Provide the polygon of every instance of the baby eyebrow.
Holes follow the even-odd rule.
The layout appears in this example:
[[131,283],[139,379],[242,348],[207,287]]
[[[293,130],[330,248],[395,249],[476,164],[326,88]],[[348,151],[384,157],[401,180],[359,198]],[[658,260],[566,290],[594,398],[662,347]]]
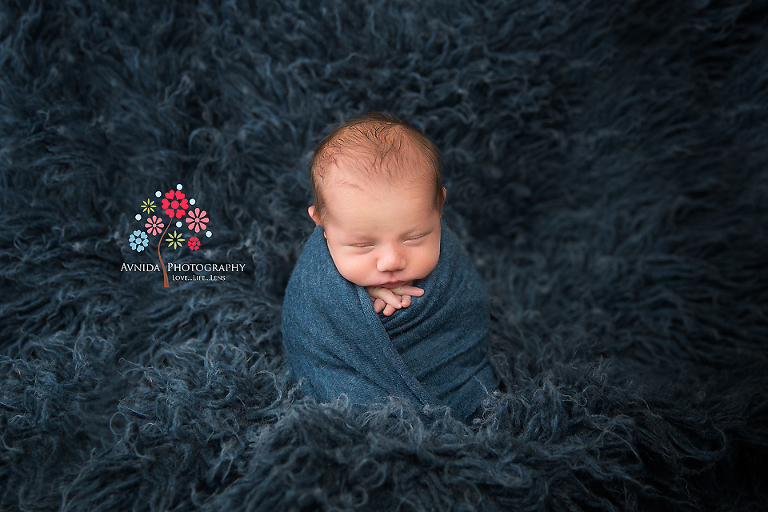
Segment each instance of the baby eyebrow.
[[367,235],[362,235],[355,234],[344,237],[345,243],[349,244],[370,243],[373,238]]

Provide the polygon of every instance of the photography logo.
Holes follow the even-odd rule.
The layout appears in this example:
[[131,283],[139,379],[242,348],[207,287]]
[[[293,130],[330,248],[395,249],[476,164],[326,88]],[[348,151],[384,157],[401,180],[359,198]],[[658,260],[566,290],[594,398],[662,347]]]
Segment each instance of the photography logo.
[[[212,237],[212,232],[207,229],[210,222],[206,211],[196,207],[196,201],[193,197],[188,199],[182,189],[182,185],[178,184],[176,188],[163,193],[159,190],[155,192],[156,199],[147,198],[140,206],[141,213],[136,214],[135,218],[143,227],[132,232],[128,238],[131,249],[139,253],[155,248],[154,241],[149,238],[160,235],[156,247],[159,264],[137,265],[142,270],[162,270],[164,278],[164,287],[169,288],[168,271],[176,267],[192,267],[196,265],[175,265],[169,262],[167,269],[161,254],[161,247],[165,244],[165,250],[181,251],[187,248],[191,251],[197,251],[201,246],[202,239]],[[218,265],[205,264],[201,267],[220,267]],[[133,270],[128,264],[123,264],[123,269]]]

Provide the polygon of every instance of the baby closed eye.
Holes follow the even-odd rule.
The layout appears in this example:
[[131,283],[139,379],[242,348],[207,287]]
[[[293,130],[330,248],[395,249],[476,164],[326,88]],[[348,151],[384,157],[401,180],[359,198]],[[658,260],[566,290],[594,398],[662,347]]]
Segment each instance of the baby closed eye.
[[[369,249],[375,247],[376,244],[368,242],[364,243],[359,243],[349,244],[350,247],[362,249]],[[419,241],[425,237],[426,237],[426,233],[425,235],[420,235],[413,237],[408,238],[403,240],[403,242],[415,242]]]

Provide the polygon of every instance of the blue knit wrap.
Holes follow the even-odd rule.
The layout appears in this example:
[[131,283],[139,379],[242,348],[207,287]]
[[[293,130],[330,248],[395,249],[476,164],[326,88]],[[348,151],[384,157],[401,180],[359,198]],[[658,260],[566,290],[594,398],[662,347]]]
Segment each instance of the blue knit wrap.
[[423,297],[412,297],[411,306],[396,311],[389,318],[374,311],[373,302],[364,288],[347,281],[337,270],[330,255],[321,227],[317,227],[309,239],[289,280],[283,305],[282,330],[286,353],[295,378],[305,392],[320,402],[329,402],[344,393],[354,405],[365,406],[388,395],[410,399],[419,410],[425,405],[449,405],[455,417],[465,420],[475,411],[484,397],[498,385],[498,380],[489,362],[490,343],[487,335],[489,322],[489,300],[484,284],[456,237],[441,220],[441,246],[438,264],[427,277],[414,283],[425,291]]

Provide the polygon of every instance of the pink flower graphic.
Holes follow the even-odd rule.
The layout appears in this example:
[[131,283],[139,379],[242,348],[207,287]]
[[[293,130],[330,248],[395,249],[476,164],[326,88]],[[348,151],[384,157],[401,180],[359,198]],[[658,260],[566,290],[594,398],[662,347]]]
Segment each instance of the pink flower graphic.
[[190,210],[188,213],[188,217],[186,221],[190,230],[194,229],[195,233],[198,233],[202,230],[206,230],[206,225],[209,221],[206,211],[202,211],[198,208],[195,208],[194,212]]
[[147,219],[145,226],[147,233],[154,236],[160,233],[165,226],[161,219],[153,215],[152,218]]
[[183,217],[189,206],[188,200],[186,198],[184,193],[179,190],[171,190],[165,193],[165,197],[162,201],[162,208],[171,219]]
[[188,245],[191,250],[194,251],[198,250],[200,246],[200,242],[198,238],[196,237],[191,237],[188,241]]

